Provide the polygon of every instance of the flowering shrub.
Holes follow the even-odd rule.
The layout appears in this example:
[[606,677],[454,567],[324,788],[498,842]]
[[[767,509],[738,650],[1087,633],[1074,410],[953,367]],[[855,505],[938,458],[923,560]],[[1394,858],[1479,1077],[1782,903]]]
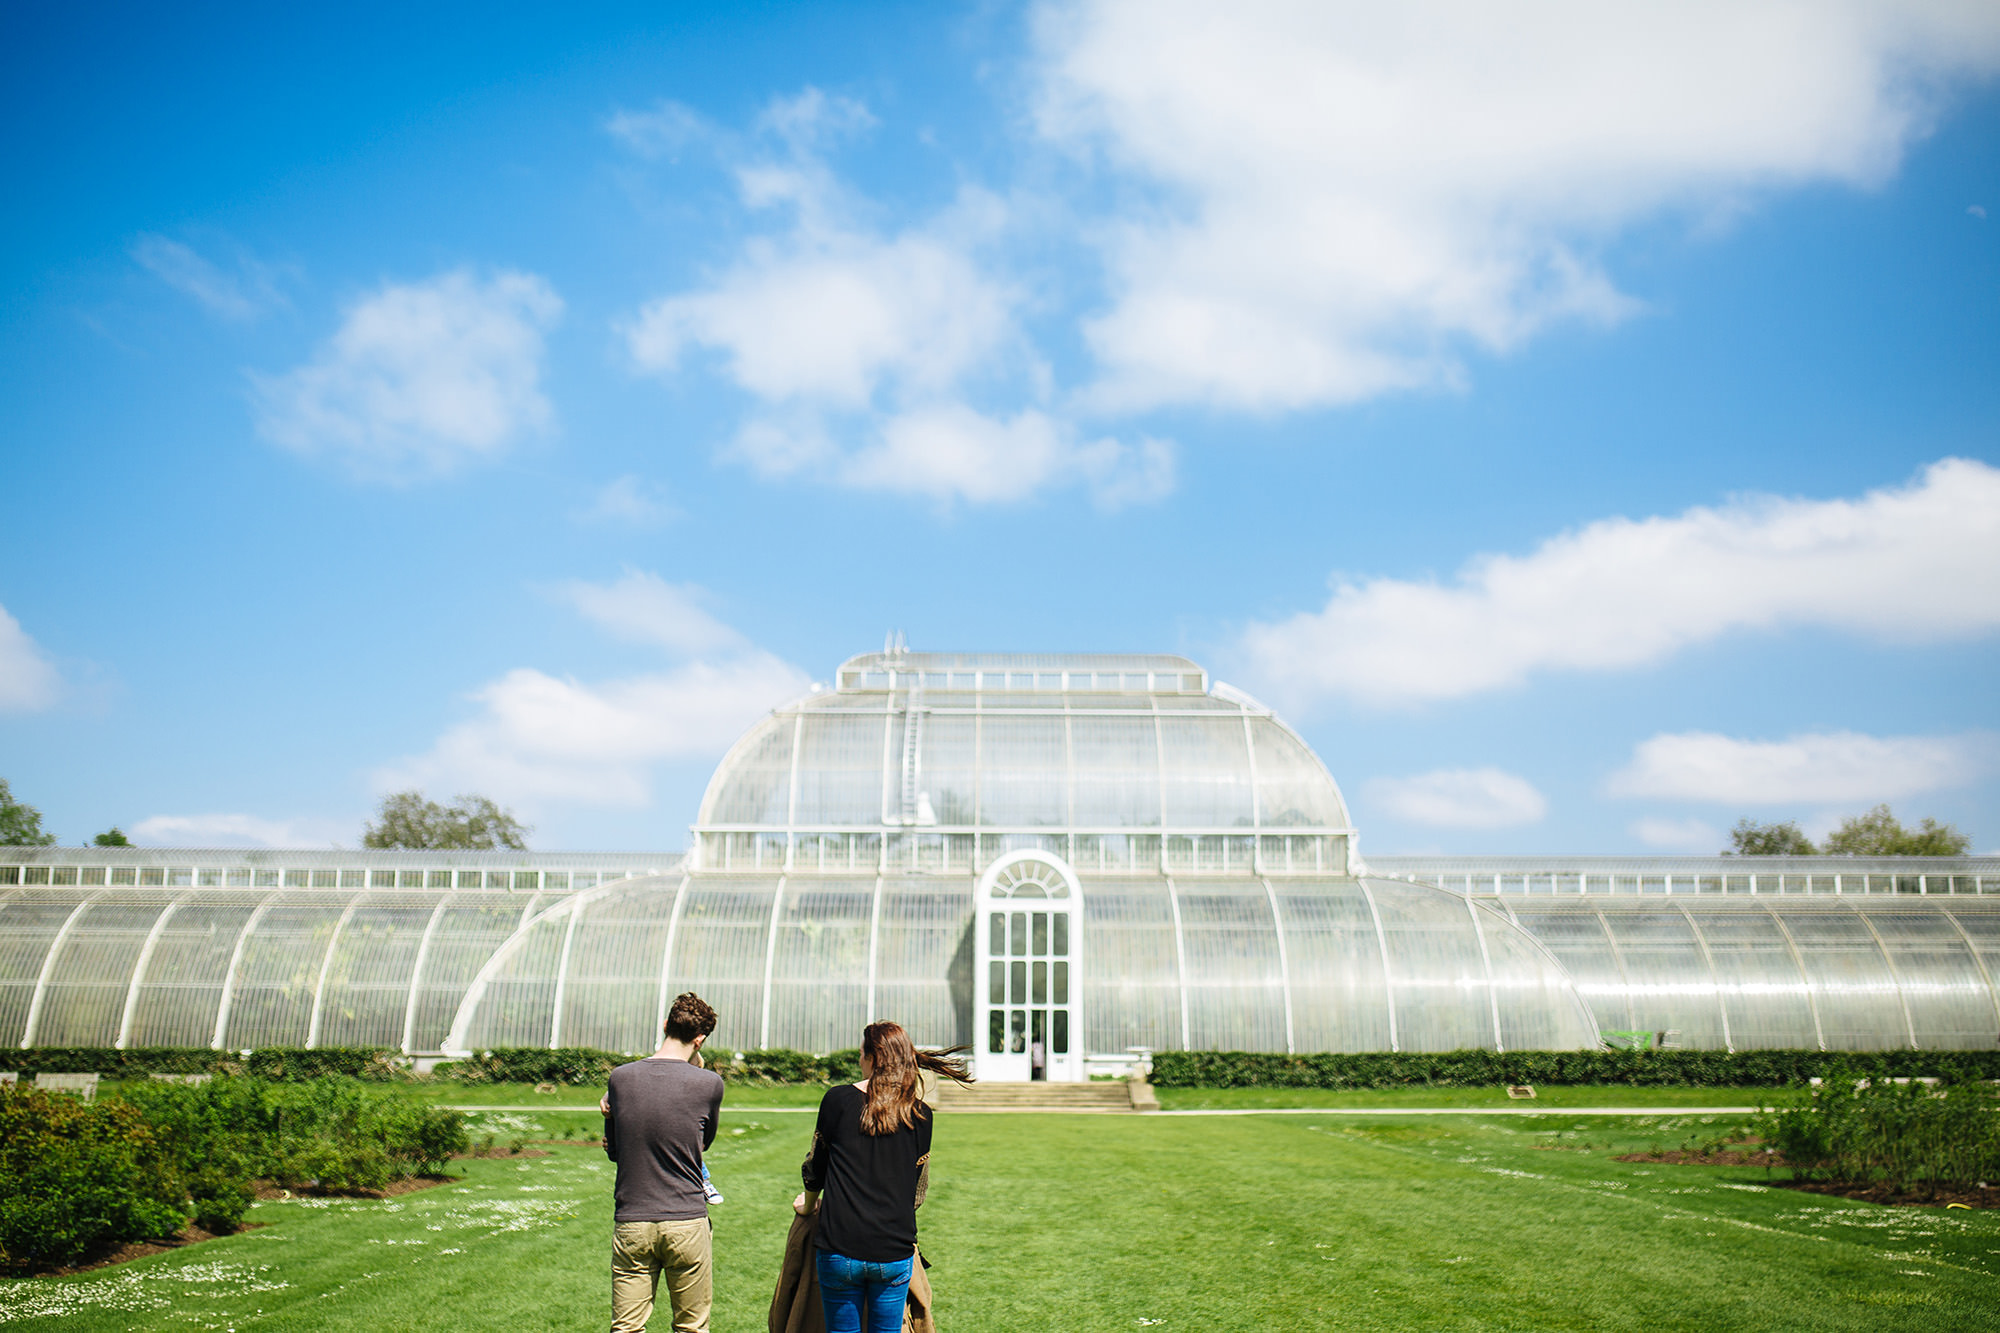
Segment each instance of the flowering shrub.
[[171,1235],[187,1221],[180,1181],[156,1133],[135,1107],[113,1099],[87,1104],[76,1097],[24,1087],[0,1087],[0,1259],[12,1268],[73,1263],[131,1239]]
[[262,1177],[290,1186],[345,1190],[378,1189],[397,1178],[441,1170],[446,1160],[469,1147],[463,1113],[421,1102],[405,1093],[367,1091],[359,1080],[335,1077],[287,1084],[255,1077],[222,1075],[200,1086],[145,1082],[125,1089],[123,1094],[157,1130],[186,1186],[199,1222],[213,1231],[237,1226],[251,1198],[248,1181]]
[[1803,1176],[1865,1186],[1882,1185],[1897,1193],[1922,1189],[1934,1197],[1940,1188],[1968,1186],[2000,1176],[2000,1092],[1974,1079],[1933,1085],[1862,1078],[1852,1067],[1836,1065],[1821,1086],[1799,1094],[1793,1104],[1759,1117],[1759,1135]]

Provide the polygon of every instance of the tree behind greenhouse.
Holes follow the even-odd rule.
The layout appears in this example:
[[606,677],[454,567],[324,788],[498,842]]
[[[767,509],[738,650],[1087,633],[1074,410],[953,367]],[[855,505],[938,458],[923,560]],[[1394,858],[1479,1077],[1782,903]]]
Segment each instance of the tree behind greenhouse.
[[1972,839],[1950,825],[1941,825],[1927,816],[1916,829],[1906,829],[1893,815],[1888,805],[1884,804],[1846,820],[1825,839],[1821,849],[1825,855],[1873,856],[1957,856],[1967,853]]
[[1760,824],[1746,818],[1739,821],[1730,834],[1732,846],[1723,854],[1749,856],[1809,856],[1818,854],[1818,849],[1794,821]]
[[376,820],[364,826],[362,846],[374,849],[442,850],[526,850],[526,837],[532,830],[487,797],[461,794],[449,807],[426,799],[419,790],[392,794],[383,799]]
[[15,800],[8,783],[4,778],[0,778],[0,845],[25,846],[47,846],[56,843],[56,835],[42,831],[40,810]]

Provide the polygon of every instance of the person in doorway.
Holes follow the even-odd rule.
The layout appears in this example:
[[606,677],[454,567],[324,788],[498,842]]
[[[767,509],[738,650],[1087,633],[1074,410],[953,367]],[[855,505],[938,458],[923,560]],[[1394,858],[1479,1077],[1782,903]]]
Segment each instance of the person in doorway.
[[1031,1063],[1031,1081],[1047,1080],[1046,1045],[1039,1033],[1031,1043],[1030,1051]]
[[879,1021],[864,1028],[861,1047],[861,1082],[829,1088],[820,1105],[812,1146],[802,1168],[804,1189],[793,1202],[796,1213],[819,1213],[815,1266],[828,1333],[899,1333],[917,1244],[915,1213],[927,1193],[934,1112],[921,1098],[921,1075],[926,1071],[970,1083],[962,1046],[940,1051],[918,1050],[900,1024]]
[[654,1055],[613,1069],[601,1108],[605,1116],[605,1151],[617,1165],[614,1219],[612,1333],[641,1333],[650,1318],[661,1279],[666,1279],[675,1333],[708,1333],[712,1300],[712,1229],[708,1219],[703,1153],[715,1140],[724,1090],[723,1079],[700,1066],[699,1049],[718,1023],[715,1010],[692,992],[677,996],[666,1018],[662,1043]]

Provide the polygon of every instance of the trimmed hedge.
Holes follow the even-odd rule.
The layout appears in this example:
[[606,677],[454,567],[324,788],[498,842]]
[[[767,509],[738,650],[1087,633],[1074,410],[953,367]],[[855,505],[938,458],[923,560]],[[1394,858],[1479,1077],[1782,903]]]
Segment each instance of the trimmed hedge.
[[432,1072],[434,1078],[469,1083],[550,1083],[562,1085],[602,1084],[611,1069],[634,1057],[588,1048],[504,1048],[478,1053],[464,1060],[438,1062]]
[[217,1051],[205,1047],[87,1048],[36,1047],[0,1055],[0,1066],[14,1068],[25,1078],[40,1073],[95,1073],[113,1079],[142,1078],[153,1073],[250,1075],[279,1082],[301,1082],[331,1076],[351,1077],[370,1082],[389,1082],[412,1078],[409,1059],[393,1049],[358,1047],[291,1048],[275,1047],[252,1050],[247,1056],[237,1051]]
[[[472,1083],[553,1083],[561,1085],[600,1085],[612,1068],[638,1057],[591,1048],[504,1048],[480,1052],[463,1060],[438,1062],[430,1076],[415,1074],[411,1060],[393,1049],[364,1047],[266,1048],[244,1053],[203,1048],[158,1047],[125,1049],[39,1047],[0,1055],[0,1066],[16,1069],[25,1080],[39,1073],[95,1073],[111,1079],[142,1079],[153,1073],[248,1075],[276,1082],[308,1082],[328,1077],[349,1077],[377,1083],[438,1079]],[[859,1080],[859,1050],[816,1054],[783,1049],[737,1052],[707,1047],[708,1064],[726,1079],[767,1084],[812,1084]]]
[[[602,1084],[611,1069],[633,1060],[632,1056],[585,1048],[506,1048],[481,1052],[465,1060],[440,1062],[433,1071],[434,1077],[470,1083],[550,1083],[566,1085]],[[860,1079],[858,1049],[819,1055],[784,1049],[733,1052],[720,1048],[704,1048],[707,1064],[728,1081],[762,1084],[827,1084]]]
[[1719,1051],[1668,1049],[1493,1052],[1475,1049],[1440,1053],[1371,1053],[1294,1055],[1239,1052],[1156,1052],[1152,1057],[1152,1083],[1164,1087],[1277,1087],[1348,1089],[1411,1086],[1493,1086],[1505,1084],[1721,1087],[1801,1085],[1839,1069],[1851,1069],[1855,1078],[1941,1077],[1951,1081],[2000,1078],[2000,1051],[1937,1051],[1827,1052],[1792,1050]]
[[[1152,1057],[1154,1085],[1172,1087],[1381,1088],[1403,1086],[1491,1086],[1501,1084],[1680,1086],[1782,1086],[1806,1083],[1844,1063],[1860,1077],[1925,1077],[2000,1079],[2000,1051],[1823,1052],[1796,1050],[1711,1051],[1670,1049],[1495,1052],[1284,1054],[1237,1052],[1157,1052]],[[91,1073],[113,1078],[141,1078],[152,1073],[247,1074],[277,1082],[307,1082],[334,1075],[381,1083],[420,1079],[406,1058],[390,1049],[339,1047],[314,1049],[270,1048],[243,1054],[198,1048],[34,1048],[0,1056],[26,1078],[40,1072]],[[430,1077],[468,1083],[601,1084],[610,1070],[634,1056],[589,1048],[505,1048],[438,1064]],[[858,1050],[816,1054],[784,1049],[737,1052],[708,1048],[709,1064],[727,1080],[767,1085],[844,1083],[860,1078]]]

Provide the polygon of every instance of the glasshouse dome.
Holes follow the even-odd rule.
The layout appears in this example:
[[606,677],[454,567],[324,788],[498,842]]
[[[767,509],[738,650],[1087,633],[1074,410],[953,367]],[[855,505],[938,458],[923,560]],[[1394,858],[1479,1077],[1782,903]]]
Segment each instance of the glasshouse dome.
[[1366,878],[1339,788],[1308,746],[1268,711],[1179,657],[980,657],[893,652],[846,662],[834,686],[774,712],[734,746],[702,801],[691,862],[680,875],[620,882],[555,903],[497,953],[468,990],[446,1045],[466,1049],[553,1041],[631,1047],[656,1026],[669,995],[693,987],[721,1011],[718,1045],[822,1050],[852,1045],[865,1022],[893,1015],[923,1041],[973,1043],[983,1077],[1024,1077],[1035,1044],[1042,1044],[1050,1078],[1082,1078],[1086,1056],[1142,1049],[1416,1050],[1586,1047],[1598,1039],[1591,1013],[1548,950],[1492,906],[1434,886]]
[[1027,1078],[1037,1044],[1056,1080],[1117,1067],[1144,1050],[1397,1051],[1578,1048],[1628,1034],[1704,1048],[1992,1048],[2000,1034],[2000,858],[1378,858],[1364,867],[1341,791],[1314,753],[1271,712],[1177,656],[947,656],[894,650],[847,661],[833,682],[757,722],[716,769],[700,808],[689,854],[0,848],[0,1043],[28,1046],[377,1046],[419,1055],[525,1045],[649,1049],[672,995],[694,988],[721,1011],[718,1047],[851,1048],[867,1020],[897,1018],[925,1043],[972,1043],[984,1079]]

